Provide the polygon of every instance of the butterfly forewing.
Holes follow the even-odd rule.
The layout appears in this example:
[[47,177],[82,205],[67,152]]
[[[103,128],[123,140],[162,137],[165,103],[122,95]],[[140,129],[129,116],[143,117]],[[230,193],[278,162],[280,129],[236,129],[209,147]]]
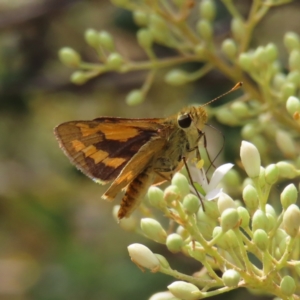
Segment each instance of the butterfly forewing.
[[72,121],[61,124],[55,128],[55,134],[62,148],[73,164],[74,164],[85,174],[95,180],[103,184],[107,183],[117,178],[120,173],[135,154],[139,151],[141,147],[149,142],[153,137],[157,136],[162,127],[161,123],[162,119],[130,119],[104,117],[89,121]]

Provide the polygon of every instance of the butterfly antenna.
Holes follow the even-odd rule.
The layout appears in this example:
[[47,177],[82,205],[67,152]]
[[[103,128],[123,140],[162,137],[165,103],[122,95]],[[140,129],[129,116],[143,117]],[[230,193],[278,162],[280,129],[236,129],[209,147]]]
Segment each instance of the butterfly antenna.
[[206,106],[212,103],[213,102],[214,102],[228,94],[240,88],[241,86],[242,88],[243,82],[238,82],[235,86],[228,91],[215,98],[208,102],[203,105],[202,104],[202,108],[204,106]]

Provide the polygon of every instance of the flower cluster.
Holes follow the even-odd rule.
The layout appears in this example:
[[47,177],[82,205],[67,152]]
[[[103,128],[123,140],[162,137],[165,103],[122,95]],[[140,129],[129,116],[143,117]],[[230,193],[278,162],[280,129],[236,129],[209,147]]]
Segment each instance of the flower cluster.
[[[199,179],[198,184],[204,184],[200,193],[204,200],[204,208],[200,207],[200,201],[193,193],[186,177],[179,173],[175,175],[170,186],[163,191],[157,187],[151,187],[148,192],[148,196],[150,204],[161,211],[178,226],[165,229],[155,218],[141,218],[140,227],[143,235],[156,242],[166,245],[169,251],[173,253],[181,252],[201,263],[203,267],[199,272],[191,276],[179,272],[171,268],[166,259],[160,255],[152,253],[146,246],[139,244],[132,244],[128,248],[132,261],[142,268],[149,269],[153,272],[161,272],[181,280],[174,282],[168,286],[169,292],[165,292],[154,295],[152,299],[169,299],[170,293],[179,299],[199,299],[223,293],[238,287],[245,287],[259,292],[272,294],[283,299],[297,299],[296,292],[299,288],[297,280],[299,272],[299,244],[300,210],[296,204],[298,192],[294,184],[287,185],[280,194],[281,206],[281,213],[277,213],[273,207],[267,202],[272,186],[284,178],[284,174],[288,174],[291,167],[288,163],[271,164],[264,169],[261,165],[259,152],[253,144],[243,140],[240,151],[240,158],[247,175],[242,193],[243,201],[234,200],[227,194],[217,187],[223,176],[228,174],[233,164],[226,164],[220,167],[215,171],[209,184],[203,180],[204,175],[202,169],[198,171]],[[250,259],[251,255],[256,257],[256,262]],[[221,277],[217,271],[222,271]]]

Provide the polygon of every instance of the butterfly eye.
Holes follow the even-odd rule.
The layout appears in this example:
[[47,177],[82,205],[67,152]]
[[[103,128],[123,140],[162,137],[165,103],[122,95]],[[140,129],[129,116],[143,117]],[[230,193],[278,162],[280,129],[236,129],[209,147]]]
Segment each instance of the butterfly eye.
[[191,124],[192,120],[190,115],[188,114],[184,114],[179,116],[177,122],[178,120],[178,125],[182,128],[188,128]]

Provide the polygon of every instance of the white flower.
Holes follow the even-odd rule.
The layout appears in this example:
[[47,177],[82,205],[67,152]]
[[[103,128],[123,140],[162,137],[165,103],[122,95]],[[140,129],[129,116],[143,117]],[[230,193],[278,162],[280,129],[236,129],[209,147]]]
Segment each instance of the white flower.
[[141,244],[136,243],[128,246],[128,251],[132,261],[139,266],[142,267],[149,269],[154,272],[158,270],[160,266],[159,260],[157,258],[150,249],[145,246]]
[[[190,167],[191,174],[193,181],[199,184],[203,190],[204,191],[200,191],[200,193],[205,199],[209,201],[215,199],[219,196],[222,191],[222,188],[217,188],[217,186],[223,178],[226,173],[234,166],[232,163],[227,163],[218,167],[214,172],[211,178],[210,182],[208,182],[205,172],[206,171],[202,168],[200,169],[194,166]],[[193,187],[191,187],[191,190],[194,191]]]
[[253,144],[246,141],[242,141],[240,152],[241,160],[247,174],[250,178],[254,178],[259,176],[260,172],[261,161],[259,152],[257,148]]

